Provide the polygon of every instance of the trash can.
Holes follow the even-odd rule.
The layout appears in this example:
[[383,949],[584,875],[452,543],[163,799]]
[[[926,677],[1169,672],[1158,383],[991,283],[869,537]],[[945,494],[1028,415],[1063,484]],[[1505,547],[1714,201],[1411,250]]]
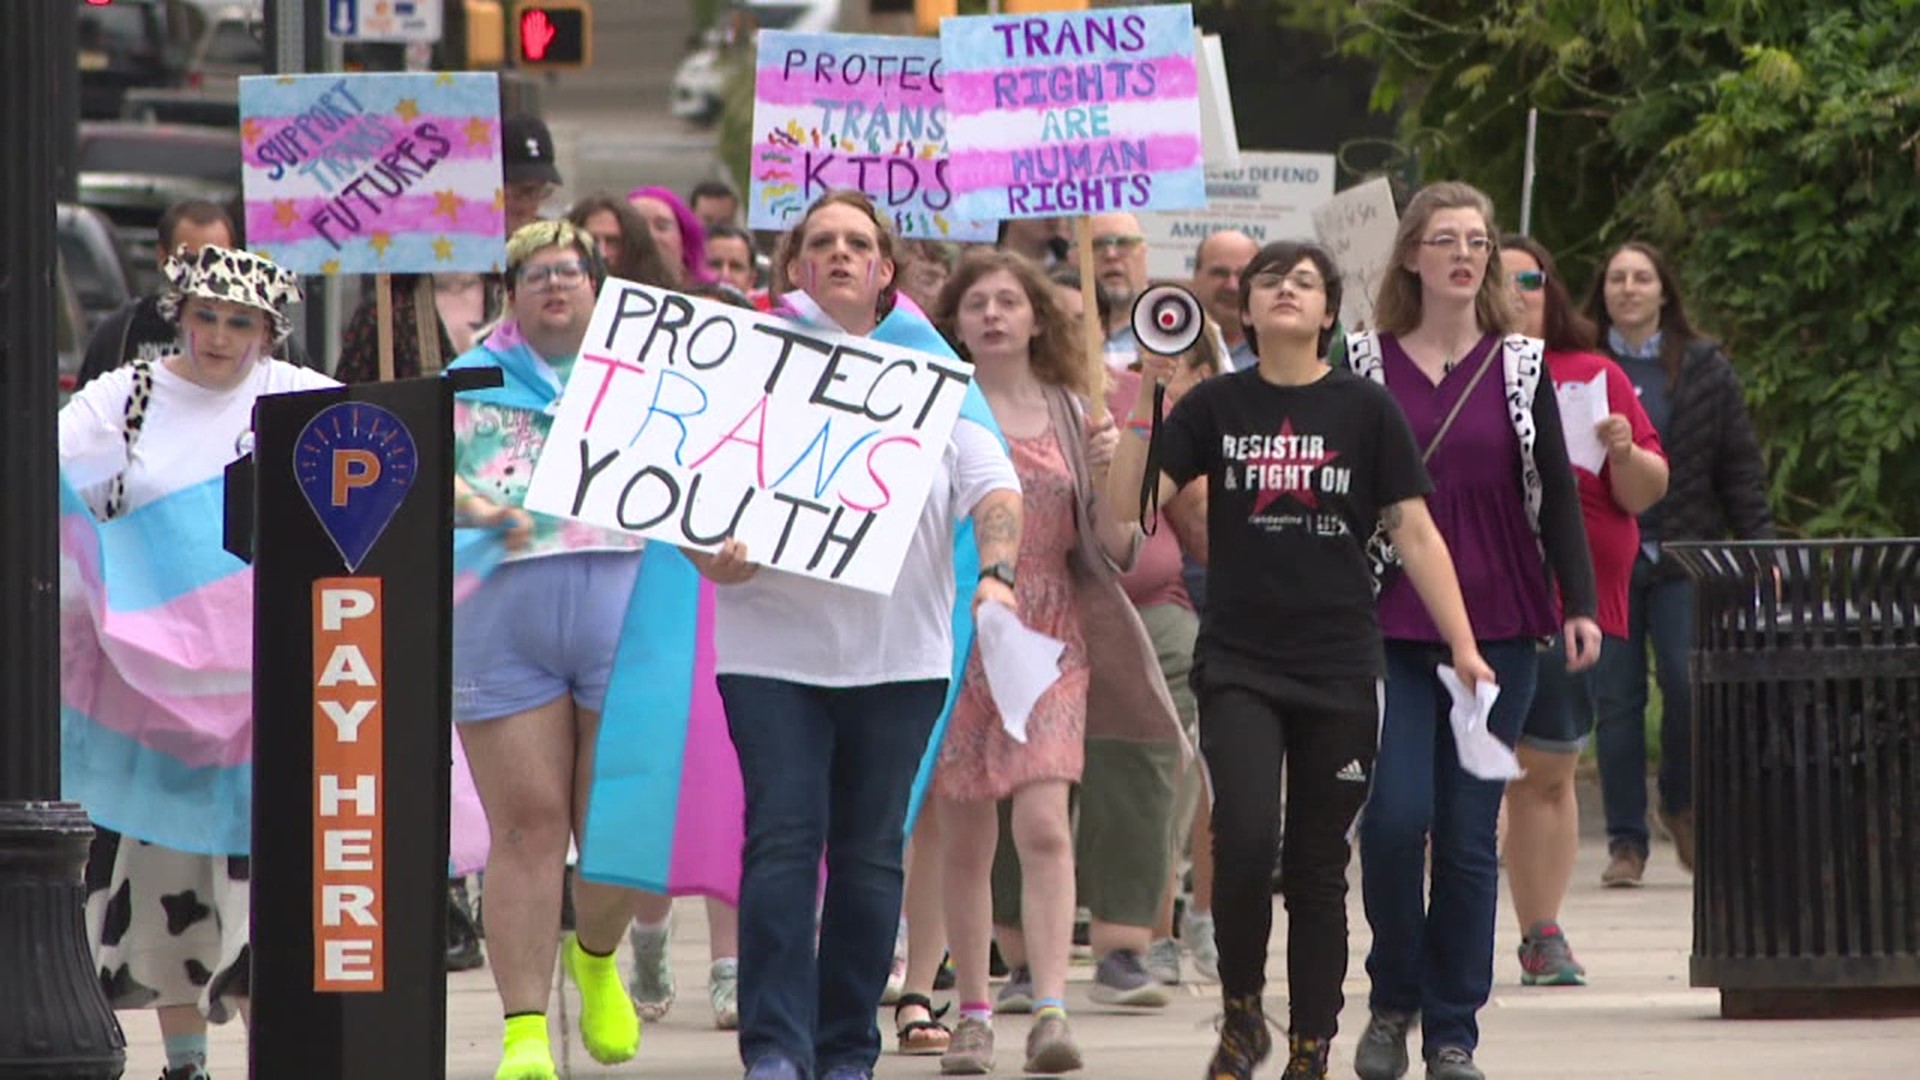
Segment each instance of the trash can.
[[1692,671],[1696,855],[1691,983],[1721,989],[1722,1016],[1920,1015],[1920,539],[1797,542],[1674,543],[1664,547],[1688,572],[1696,586]]

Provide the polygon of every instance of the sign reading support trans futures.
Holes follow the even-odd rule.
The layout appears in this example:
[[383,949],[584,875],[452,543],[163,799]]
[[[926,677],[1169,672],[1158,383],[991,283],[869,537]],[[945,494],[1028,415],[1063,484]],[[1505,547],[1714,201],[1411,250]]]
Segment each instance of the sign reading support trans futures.
[[413,273],[458,270],[497,271],[504,262],[504,199],[497,77],[491,73],[412,73],[246,77],[239,83],[246,228],[249,249],[299,273]]
[[1172,5],[1039,15],[951,18],[941,21],[950,150],[949,178],[961,216],[988,219],[1181,209],[1206,205],[1198,82],[1191,7]]
[[751,562],[884,594],[893,587],[970,380],[969,368],[954,361],[612,278],[603,288],[524,501],[528,509],[638,534],[684,548],[714,550],[729,536],[744,542]]
[[883,213],[890,215],[897,235],[960,241],[993,241],[995,224],[955,219],[949,183],[940,43],[928,38],[838,34],[807,34],[768,30],[758,35],[752,179],[749,196],[749,225],[755,229],[789,230],[813,200],[833,189],[854,188],[866,193]]

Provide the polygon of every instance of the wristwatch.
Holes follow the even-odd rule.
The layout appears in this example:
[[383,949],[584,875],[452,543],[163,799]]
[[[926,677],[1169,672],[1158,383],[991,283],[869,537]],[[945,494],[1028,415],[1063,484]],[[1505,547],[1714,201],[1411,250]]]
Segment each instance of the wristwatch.
[[979,575],[979,581],[984,581],[991,578],[999,581],[1011,589],[1015,587],[1016,577],[1014,564],[1003,561],[999,561],[987,565],[982,568]]

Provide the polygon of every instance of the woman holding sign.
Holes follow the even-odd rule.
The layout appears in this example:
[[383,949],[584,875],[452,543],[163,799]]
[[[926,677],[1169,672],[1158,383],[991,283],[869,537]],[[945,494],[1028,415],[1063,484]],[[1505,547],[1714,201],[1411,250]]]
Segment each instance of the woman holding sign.
[[504,385],[460,394],[454,406],[456,514],[462,524],[505,530],[508,552],[503,563],[455,610],[453,650],[454,716],[486,814],[491,838],[485,881],[485,914],[492,969],[506,1017],[499,1080],[552,1080],[556,1075],[545,1016],[557,946],[581,996],[580,1034],[590,1054],[601,1063],[625,1062],[637,1052],[640,1022],[612,957],[635,909],[634,892],[574,877],[576,932],[557,945],[563,874],[570,840],[581,840],[595,741],[618,638],[641,558],[639,538],[568,520],[532,515],[520,507],[552,422],[551,412],[580,352],[604,270],[593,235],[563,220],[525,225],[507,241],[508,319],[450,367],[499,366]]
[[[746,837],[740,895],[740,1050],[751,1080],[870,1080],[881,1046],[875,1011],[887,980],[902,897],[903,829],[915,776],[945,702],[954,668],[955,617],[986,603],[1014,610],[1013,568],[1020,549],[1022,511],[1018,481],[979,393],[969,387],[891,595],[874,594],[788,573],[758,573],[744,544],[730,538],[716,554],[689,552],[702,573],[717,584],[716,641],[718,680],[745,787]],[[835,191],[816,201],[783,244],[783,269],[796,290],[783,296],[781,313],[805,324],[950,357],[951,352],[923,315],[894,292],[893,236],[869,200],[855,191]],[[977,544],[978,580],[956,581],[956,568]],[[956,585],[972,590],[971,603],[955,608]],[[823,852],[828,880],[816,920]],[[971,543],[954,528],[969,519],[974,529]]]

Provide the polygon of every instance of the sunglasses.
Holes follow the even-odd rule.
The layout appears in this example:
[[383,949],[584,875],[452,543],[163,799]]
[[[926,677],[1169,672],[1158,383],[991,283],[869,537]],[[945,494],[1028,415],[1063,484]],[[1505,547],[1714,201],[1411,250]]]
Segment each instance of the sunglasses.
[[1518,272],[1513,275],[1512,279],[1517,288],[1523,292],[1535,292],[1543,289],[1547,279],[1545,271],[1535,270]]

